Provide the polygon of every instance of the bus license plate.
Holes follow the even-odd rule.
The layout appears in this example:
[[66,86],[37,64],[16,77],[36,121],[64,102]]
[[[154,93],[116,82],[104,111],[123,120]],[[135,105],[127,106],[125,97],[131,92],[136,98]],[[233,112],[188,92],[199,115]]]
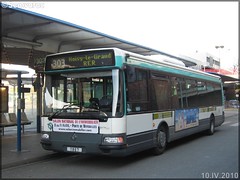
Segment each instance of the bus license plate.
[[82,152],[82,148],[78,147],[67,147],[67,151],[70,152]]

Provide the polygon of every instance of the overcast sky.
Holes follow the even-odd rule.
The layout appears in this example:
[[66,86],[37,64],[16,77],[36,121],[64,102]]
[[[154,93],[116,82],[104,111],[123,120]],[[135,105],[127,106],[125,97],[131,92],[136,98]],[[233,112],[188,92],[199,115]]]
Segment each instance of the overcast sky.
[[69,2],[46,2],[37,1],[33,2],[15,2],[15,6],[69,22],[106,34],[148,47],[176,55],[182,54],[187,56],[196,52],[207,52],[219,58],[219,51],[214,47],[221,45],[225,46],[220,53],[222,66],[229,67],[234,64],[238,64],[238,36],[239,32],[238,5],[238,1],[200,2],[178,2],[174,1],[170,2],[147,2],[137,1],[129,2],[125,1],[121,2],[79,2],[75,1]]

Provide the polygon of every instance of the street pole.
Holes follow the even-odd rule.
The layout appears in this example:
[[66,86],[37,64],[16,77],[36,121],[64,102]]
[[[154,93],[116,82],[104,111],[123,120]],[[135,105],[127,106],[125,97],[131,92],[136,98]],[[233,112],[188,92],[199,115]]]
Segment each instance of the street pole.
[[222,45],[220,46],[215,46],[216,50],[217,48],[219,52],[219,74],[221,74],[220,69],[221,71],[221,67],[220,54],[220,49],[223,49],[225,47]]
[[18,77],[17,81],[18,87],[18,102],[17,117],[17,152],[21,152],[21,72],[18,72]]
[[41,119],[42,103],[42,99],[41,101],[42,95],[42,90],[41,83],[40,79],[41,79],[40,73],[37,73],[37,133],[41,133]]

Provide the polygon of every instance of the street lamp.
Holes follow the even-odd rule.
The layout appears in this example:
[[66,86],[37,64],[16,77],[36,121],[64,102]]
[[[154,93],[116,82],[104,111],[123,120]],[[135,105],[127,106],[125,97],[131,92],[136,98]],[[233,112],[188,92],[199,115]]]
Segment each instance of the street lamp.
[[220,49],[223,49],[225,47],[222,45],[220,46],[215,46],[216,49],[219,49],[219,75],[220,73]]

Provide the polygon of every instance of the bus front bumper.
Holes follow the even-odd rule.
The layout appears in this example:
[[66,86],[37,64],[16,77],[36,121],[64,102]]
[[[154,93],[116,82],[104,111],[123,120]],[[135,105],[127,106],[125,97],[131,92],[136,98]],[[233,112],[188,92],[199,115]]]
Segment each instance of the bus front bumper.
[[99,134],[95,136],[91,135],[82,134],[78,134],[76,139],[71,139],[72,137],[73,136],[68,133],[57,133],[53,132],[49,133],[46,133],[42,134],[42,137],[40,142],[44,150],[50,150],[60,152],[74,153],[93,154],[97,154],[122,156],[126,153],[127,145],[124,140],[120,138],[120,142],[116,141],[115,136],[110,135],[112,136],[101,135]]

